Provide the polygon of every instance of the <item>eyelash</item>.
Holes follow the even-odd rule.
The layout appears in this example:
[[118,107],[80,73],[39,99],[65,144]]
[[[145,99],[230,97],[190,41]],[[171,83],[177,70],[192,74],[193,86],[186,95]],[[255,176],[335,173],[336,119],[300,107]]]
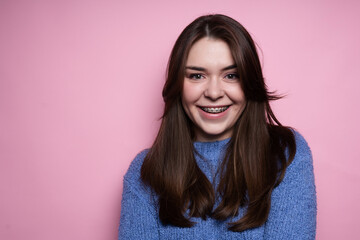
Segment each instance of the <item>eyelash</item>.
[[[194,74],[190,74],[189,73],[188,78],[196,80],[200,80],[199,79],[203,78],[203,75],[198,73],[192,73]],[[231,80],[234,79],[239,79],[239,75],[235,73],[232,73],[228,74],[224,77]]]
[[203,75],[196,73],[192,74],[189,74],[188,78],[196,80],[203,78]]
[[[230,73],[232,74],[228,74],[224,77],[228,79],[239,79],[239,75],[235,73]],[[233,76],[231,77],[229,78],[229,76]]]

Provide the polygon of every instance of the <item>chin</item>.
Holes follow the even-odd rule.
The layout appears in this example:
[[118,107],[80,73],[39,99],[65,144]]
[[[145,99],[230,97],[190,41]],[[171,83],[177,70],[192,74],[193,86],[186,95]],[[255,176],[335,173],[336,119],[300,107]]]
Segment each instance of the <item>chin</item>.
[[223,140],[231,137],[232,133],[231,130],[225,129],[213,129],[209,130],[203,129],[199,131],[197,135],[199,140],[204,141],[214,141]]

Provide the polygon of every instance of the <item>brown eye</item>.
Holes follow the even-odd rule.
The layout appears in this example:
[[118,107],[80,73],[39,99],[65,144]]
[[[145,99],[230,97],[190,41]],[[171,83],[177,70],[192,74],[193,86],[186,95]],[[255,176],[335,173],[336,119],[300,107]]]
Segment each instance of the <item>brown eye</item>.
[[204,77],[200,74],[190,74],[189,77],[191,79],[197,80],[202,78]]
[[230,74],[227,74],[225,77],[225,78],[230,79],[239,79],[239,75],[234,73]]

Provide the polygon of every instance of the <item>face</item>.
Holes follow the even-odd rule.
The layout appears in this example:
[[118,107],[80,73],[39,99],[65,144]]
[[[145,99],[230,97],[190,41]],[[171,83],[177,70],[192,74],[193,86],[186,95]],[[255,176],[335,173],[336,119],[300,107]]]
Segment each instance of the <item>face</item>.
[[224,41],[205,37],[197,41],[190,50],[186,64],[185,75],[182,96],[182,104],[186,113],[194,125],[196,141],[209,141],[222,140],[231,137],[233,131],[234,125],[240,116],[246,104],[245,96],[242,90],[237,69],[228,45]]

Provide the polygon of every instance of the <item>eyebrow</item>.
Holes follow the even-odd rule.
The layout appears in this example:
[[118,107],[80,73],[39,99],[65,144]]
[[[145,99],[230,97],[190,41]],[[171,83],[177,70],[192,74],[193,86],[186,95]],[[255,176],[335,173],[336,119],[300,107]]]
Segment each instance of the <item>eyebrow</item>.
[[[198,71],[206,71],[206,69],[202,67],[192,66],[187,66],[184,68]],[[223,71],[224,71],[236,68],[238,67],[234,64],[235,65],[231,65],[226,67],[220,70]]]

